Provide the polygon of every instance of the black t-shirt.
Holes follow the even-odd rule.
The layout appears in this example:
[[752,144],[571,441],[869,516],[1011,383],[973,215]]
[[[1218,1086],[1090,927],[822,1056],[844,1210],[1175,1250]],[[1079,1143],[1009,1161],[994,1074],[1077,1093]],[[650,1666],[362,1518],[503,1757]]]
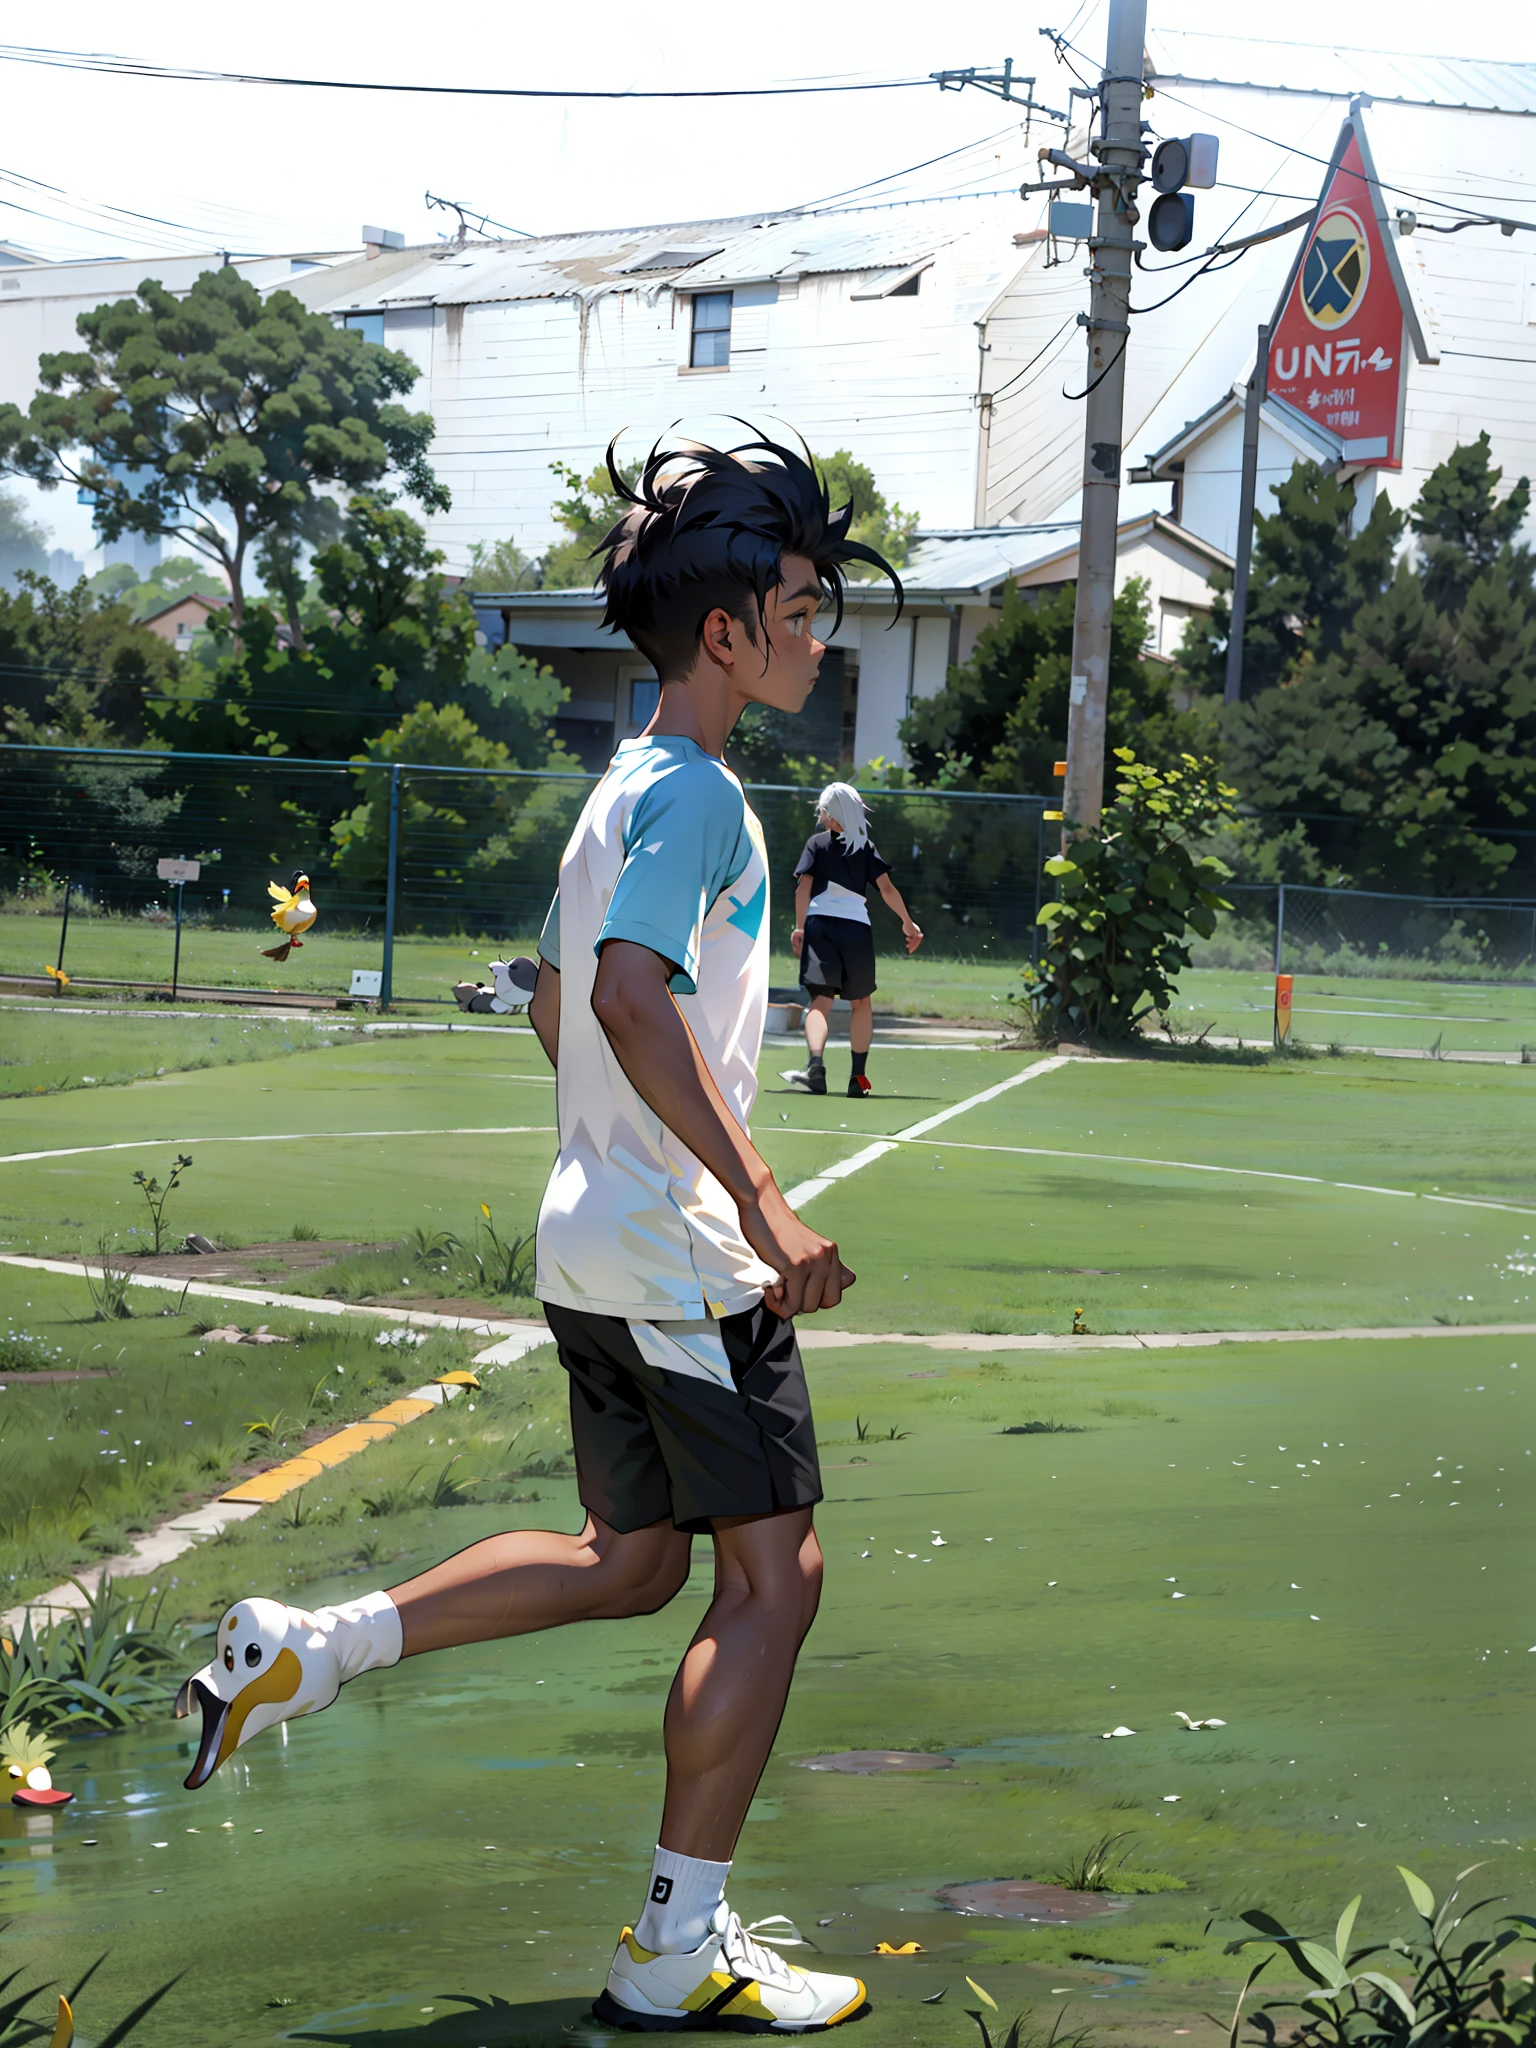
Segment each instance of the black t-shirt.
[[869,839],[856,852],[849,849],[842,835],[826,829],[813,835],[808,840],[795,870],[795,878],[811,876],[813,901],[831,883],[864,899],[871,886],[890,871],[890,867]]

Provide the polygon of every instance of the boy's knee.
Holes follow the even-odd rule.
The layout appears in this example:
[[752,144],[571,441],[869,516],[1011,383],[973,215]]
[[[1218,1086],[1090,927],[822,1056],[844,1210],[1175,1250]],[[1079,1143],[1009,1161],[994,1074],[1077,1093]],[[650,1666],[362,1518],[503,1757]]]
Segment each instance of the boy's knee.
[[599,1568],[596,1618],[623,1618],[652,1613],[667,1605],[680,1591],[688,1576],[689,1556],[687,1546],[668,1546],[662,1554],[609,1556]]

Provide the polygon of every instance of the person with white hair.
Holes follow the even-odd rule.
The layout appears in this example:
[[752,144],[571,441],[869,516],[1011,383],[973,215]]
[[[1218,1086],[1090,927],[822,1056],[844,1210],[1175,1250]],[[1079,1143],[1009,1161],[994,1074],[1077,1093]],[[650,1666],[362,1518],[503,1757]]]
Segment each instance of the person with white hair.
[[852,1098],[864,1098],[873,1091],[865,1069],[872,1038],[872,998],[876,985],[876,956],[866,894],[872,885],[900,920],[908,954],[914,953],[924,937],[891,879],[890,869],[869,836],[867,806],[853,785],[834,781],[818,798],[818,830],[808,840],[796,868],[795,929],[790,943],[800,962],[800,979],[809,999],[805,1013],[808,1066],[782,1074],[794,1089],[823,1096],[827,1091],[825,1055],[833,1000],[841,995],[850,1002],[851,1073],[847,1093]]

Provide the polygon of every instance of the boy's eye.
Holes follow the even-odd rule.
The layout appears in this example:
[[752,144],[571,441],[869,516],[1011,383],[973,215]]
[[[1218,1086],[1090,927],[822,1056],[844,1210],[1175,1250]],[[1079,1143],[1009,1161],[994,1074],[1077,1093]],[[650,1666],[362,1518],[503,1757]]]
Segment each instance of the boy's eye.
[[787,621],[790,632],[797,637],[802,635],[805,623],[805,614],[794,614]]

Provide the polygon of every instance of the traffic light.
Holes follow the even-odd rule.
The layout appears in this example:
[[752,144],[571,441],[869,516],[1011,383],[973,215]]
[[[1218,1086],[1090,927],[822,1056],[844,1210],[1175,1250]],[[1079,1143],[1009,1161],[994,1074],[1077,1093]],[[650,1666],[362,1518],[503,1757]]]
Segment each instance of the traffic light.
[[1219,144],[1215,135],[1196,134],[1183,138],[1167,138],[1158,144],[1153,154],[1149,177],[1159,196],[1152,202],[1147,218],[1148,239],[1153,248],[1166,254],[1186,247],[1193,237],[1194,202],[1187,188],[1208,189],[1216,184]]

